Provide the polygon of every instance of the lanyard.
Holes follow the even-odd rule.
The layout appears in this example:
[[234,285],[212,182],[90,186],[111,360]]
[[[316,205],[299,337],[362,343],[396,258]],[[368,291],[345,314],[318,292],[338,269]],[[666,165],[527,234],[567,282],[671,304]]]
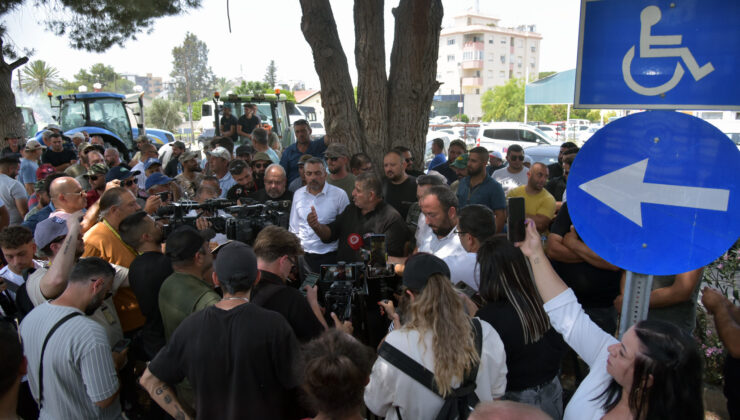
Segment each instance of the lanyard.
[[140,254],[136,251],[123,241],[117,231],[104,219],[102,219],[102,222],[114,235],[124,246],[136,256]]

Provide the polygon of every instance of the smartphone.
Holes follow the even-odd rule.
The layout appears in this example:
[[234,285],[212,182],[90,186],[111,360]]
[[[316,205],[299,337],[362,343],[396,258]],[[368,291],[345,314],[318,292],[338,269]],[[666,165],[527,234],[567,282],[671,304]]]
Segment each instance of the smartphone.
[[116,343],[112,349],[113,352],[120,353],[122,352],[129,347],[131,343],[131,339],[123,338]]
[[306,292],[303,287],[307,286],[312,287],[316,285],[316,284],[319,279],[319,274],[315,273],[310,273],[306,274],[305,279],[301,285],[300,287],[300,291],[305,297],[306,293]]
[[515,243],[524,241],[525,237],[525,199],[522,197],[512,197],[508,199],[507,206],[507,236],[510,242]]
[[170,192],[167,191],[158,193],[157,194],[160,198],[162,202],[166,202],[169,201],[169,193]]

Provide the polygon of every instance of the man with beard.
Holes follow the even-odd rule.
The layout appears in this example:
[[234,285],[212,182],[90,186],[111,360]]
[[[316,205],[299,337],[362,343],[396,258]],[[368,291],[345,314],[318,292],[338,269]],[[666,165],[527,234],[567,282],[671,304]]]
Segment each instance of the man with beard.
[[124,242],[137,251],[139,255],[134,259],[129,269],[129,280],[131,288],[136,296],[146,321],[139,334],[139,346],[143,350],[144,361],[151,360],[165,344],[164,329],[160,313],[158,300],[159,292],[164,281],[173,272],[170,260],[162,252],[163,234],[161,228],[154,220],[143,211],[139,211],[125,218],[119,225],[119,232]]
[[120,153],[116,147],[110,147],[104,150],[104,159],[109,168],[120,166],[129,170],[131,169],[125,164],[121,162]]
[[287,189],[287,177],[284,168],[278,164],[271,164],[265,171],[264,180],[265,188],[257,191],[249,195],[249,198],[253,199],[258,202],[263,203],[270,200],[274,201],[293,200],[293,193]]
[[386,178],[383,184],[383,189],[382,194],[386,202],[397,210],[403,219],[405,220],[409,207],[416,199],[416,179],[406,173],[406,169],[407,165],[401,154],[397,151],[393,150],[386,154],[383,161],[383,165]]
[[225,148],[221,146],[217,146],[211,151],[206,153],[208,157],[208,164],[210,169],[217,178],[219,182],[219,186],[222,192],[221,198],[225,198],[228,191],[236,183],[229,171],[229,164],[231,160],[231,153]]
[[489,156],[487,149],[483,147],[475,147],[469,153],[467,165],[467,176],[461,179],[459,185],[457,192],[457,196],[459,208],[463,208],[470,204],[480,204],[486,206],[494,212],[495,216],[496,233],[503,232],[506,216],[506,201],[502,186],[486,174],[486,166]]
[[226,198],[229,200],[243,200],[257,191],[253,176],[252,168],[244,160],[236,159],[229,163],[229,171],[236,184],[233,185],[226,194]]
[[347,194],[350,200],[352,197],[352,191],[354,190],[355,176],[348,171],[347,167],[349,159],[349,153],[347,147],[339,143],[332,143],[326,150],[325,155],[329,173],[327,180],[328,183],[344,190]]
[[174,177],[175,182],[178,184],[187,198],[193,198],[201,183],[203,178],[202,169],[199,164],[200,153],[195,151],[187,151],[180,155],[178,159],[182,166],[182,173],[181,173]]
[[251,165],[253,174],[254,182],[256,186],[257,190],[264,189],[264,180],[265,172],[267,167],[272,164],[272,161],[267,153],[262,152],[258,152],[253,155]]
[[458,232],[455,228],[458,223],[458,212],[459,206],[456,195],[446,186],[432,186],[426,194],[420,200],[421,209],[429,229],[424,229],[422,234],[417,234],[417,242],[418,252],[425,252],[433,254],[446,262],[450,269],[451,274],[450,278],[453,284],[463,281],[477,290],[478,286],[476,280],[477,276],[475,272],[476,262],[476,254],[467,252],[463,247],[459,237],[462,232]]
[[11,154],[9,155],[0,155],[0,199],[6,205],[9,215],[9,225],[17,225],[22,223],[25,216],[28,211],[28,196],[24,187],[16,178],[18,174],[20,162],[17,155]]
[[[24,351],[29,364],[28,378],[32,393],[40,406],[40,418],[62,417],[67,418],[93,418],[112,419],[121,417],[121,405],[118,398],[119,384],[116,368],[123,364],[115,365],[104,328],[86,316],[94,313],[111,293],[113,287],[115,271],[107,262],[95,257],[80,260],[72,270],[63,293],[52,301],[43,303],[30,312],[21,323],[20,332],[24,345]],[[118,358],[120,363],[126,358]]]
[[186,149],[185,144],[180,141],[175,141],[172,146],[172,152],[170,157],[166,164],[164,170],[164,174],[168,176],[173,178],[182,172],[182,166],[178,158],[185,153]]
[[105,164],[97,163],[90,167],[85,175],[89,183],[90,187],[86,194],[87,206],[86,208],[91,208],[93,204],[99,200],[100,196],[104,193],[106,186],[106,173],[108,172],[108,168]]
[[283,151],[280,162],[281,166],[285,167],[289,183],[299,177],[298,166],[298,161],[305,153],[317,157],[321,157],[327,148],[323,137],[313,141],[311,139],[311,129],[309,123],[304,119],[294,122],[294,131],[296,139],[296,143],[292,144]]

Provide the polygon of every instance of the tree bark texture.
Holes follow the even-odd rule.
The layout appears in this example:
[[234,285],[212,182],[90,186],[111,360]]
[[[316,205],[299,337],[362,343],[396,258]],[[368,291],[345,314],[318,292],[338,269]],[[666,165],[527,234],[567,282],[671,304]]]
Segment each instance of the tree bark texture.
[[443,11],[441,0],[401,0],[398,7],[393,10],[395,21],[395,35],[391,58],[389,81],[389,109],[388,118],[390,147],[402,145],[410,148],[416,158],[415,165],[418,169],[422,169],[428,124],[428,116],[433,97],[440,84],[436,80],[437,63],[439,47],[439,40]]
[[[388,139],[388,93],[385,54],[384,23],[384,0],[358,0],[354,5],[355,37],[355,59],[358,72],[357,105],[360,121],[366,141],[362,150],[369,155],[373,162],[377,162],[377,166],[382,166],[383,156],[390,146]],[[382,174],[382,167],[376,169]]]
[[[5,136],[17,136],[25,139],[25,133],[23,130],[23,120],[21,112],[16,106],[15,97],[11,87],[12,79],[12,72],[19,67],[29,61],[27,57],[21,58],[11,63],[7,63],[0,52],[0,147],[6,147]],[[2,39],[0,39],[0,51],[2,51]]]
[[332,141],[337,141],[347,145],[352,154],[362,150],[365,143],[364,133],[360,125],[358,114],[354,99],[354,91],[349,73],[347,59],[341,44],[332,10],[328,0],[300,0],[302,11],[301,29],[313,53],[314,63],[321,85],[321,99],[325,115],[324,121],[328,138]]

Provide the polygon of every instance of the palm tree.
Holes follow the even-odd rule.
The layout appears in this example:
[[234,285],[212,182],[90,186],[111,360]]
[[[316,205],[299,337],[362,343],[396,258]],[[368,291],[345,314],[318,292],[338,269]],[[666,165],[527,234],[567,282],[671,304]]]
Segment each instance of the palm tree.
[[58,70],[52,66],[48,65],[44,60],[34,60],[23,68],[23,75],[24,77],[21,84],[23,89],[29,93],[44,93],[55,87],[59,84],[58,74]]
[[215,89],[223,95],[230,91],[234,89],[235,85],[232,81],[224,77],[216,77],[214,83]]

